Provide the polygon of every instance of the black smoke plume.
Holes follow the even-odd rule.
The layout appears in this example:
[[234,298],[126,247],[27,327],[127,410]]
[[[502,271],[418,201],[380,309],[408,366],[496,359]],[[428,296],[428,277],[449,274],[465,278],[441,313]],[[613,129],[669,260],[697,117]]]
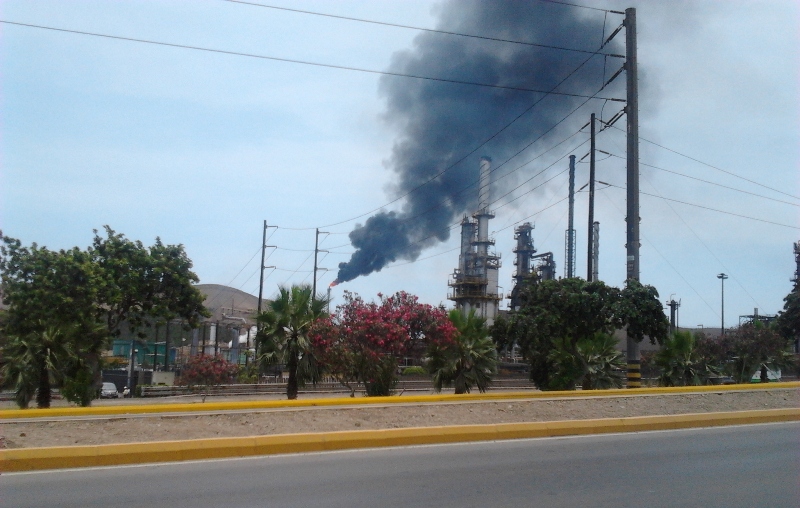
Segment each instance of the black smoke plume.
[[[387,100],[385,120],[399,131],[388,165],[398,174],[394,198],[409,193],[399,211],[382,211],[355,227],[349,236],[356,251],[348,262],[339,264],[338,281],[343,282],[376,271],[397,260],[415,260],[424,249],[450,238],[449,226],[466,213],[476,211],[480,155],[490,155],[497,166],[554,125],[586,99],[549,95],[505,131],[478,150],[474,150],[543,96],[535,93],[388,76],[383,76],[380,83],[380,92]],[[425,32],[415,38],[413,49],[395,53],[389,68],[392,72],[549,91],[588,58],[589,54]],[[448,31],[596,51],[606,36],[622,23],[622,16],[544,2],[513,0],[452,0],[442,6],[437,29]],[[594,56],[556,91],[592,95],[623,63],[623,59]],[[588,120],[589,110],[573,118],[552,135],[579,127]],[[624,31],[603,51],[624,54]],[[601,95],[621,97],[619,83],[624,84],[624,73],[610,90],[606,88]],[[593,100],[589,103],[599,111],[602,101]],[[504,190],[494,187],[492,195],[497,196]],[[424,183],[445,171],[428,184]],[[615,111],[622,105],[613,103]]]

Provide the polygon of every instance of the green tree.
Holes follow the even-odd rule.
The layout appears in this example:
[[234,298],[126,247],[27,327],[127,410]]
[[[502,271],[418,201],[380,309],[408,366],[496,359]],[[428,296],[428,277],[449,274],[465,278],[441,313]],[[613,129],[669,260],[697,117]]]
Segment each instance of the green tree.
[[199,280],[191,270],[192,265],[181,246],[165,245],[157,239],[156,244],[148,249],[139,242],[131,242],[106,226],[107,238],[101,238],[96,231],[93,246],[84,251],[77,247],[68,250],[52,251],[34,244],[25,248],[19,240],[3,236],[0,248],[0,286],[7,309],[3,322],[3,334],[28,340],[31,336],[40,336],[48,329],[69,330],[70,348],[77,357],[67,373],[68,393],[75,393],[76,402],[82,403],[93,390],[76,383],[78,378],[85,379],[86,369],[90,372],[94,388],[99,389],[101,380],[100,359],[112,336],[118,335],[123,322],[132,330],[140,330],[143,324],[154,319],[182,318],[191,326],[206,312],[202,305],[203,297],[191,284]]
[[319,370],[313,351],[309,333],[314,322],[324,316],[328,302],[325,297],[313,297],[311,285],[295,285],[290,288],[280,287],[278,296],[268,304],[268,309],[256,318],[262,326],[257,336],[260,365],[281,364],[286,366],[289,376],[287,386],[287,399],[297,399],[298,387],[307,382],[317,382],[320,376]]
[[800,341],[800,284],[796,284],[792,291],[784,298],[784,306],[777,319],[777,329],[786,340],[793,342],[796,348],[800,345],[798,341]]
[[720,375],[720,371],[715,365],[713,359],[703,355],[701,348],[697,348],[698,338],[688,331],[678,331],[664,341],[662,348],[655,354],[655,364],[660,369],[659,386],[692,386],[708,384],[711,377]]
[[448,317],[457,330],[454,341],[446,343],[432,343],[428,353],[427,368],[432,377],[435,391],[440,392],[444,386],[454,386],[456,394],[469,393],[474,386],[481,392],[486,392],[497,369],[497,352],[494,344],[489,337],[489,332],[484,319],[477,316],[472,309],[467,316],[457,309],[449,311]]
[[663,341],[667,333],[668,325],[655,289],[631,279],[623,291],[600,282],[588,282],[575,278],[545,281],[528,285],[520,292],[521,308],[506,320],[499,320],[492,330],[492,336],[503,346],[517,344],[531,367],[531,379],[542,389],[560,389],[573,387],[591,370],[586,355],[581,353],[578,344],[584,344],[584,348],[604,334],[626,327],[636,340],[641,341],[647,336],[654,343]]
[[209,315],[203,304],[204,296],[194,285],[199,282],[198,276],[192,271],[193,265],[182,245],[164,245],[158,237],[155,244],[147,248],[139,241],[132,241],[105,225],[106,237],[101,237],[96,230],[92,246],[89,252],[101,275],[97,292],[96,318],[104,322],[111,336],[118,336],[123,325],[144,339],[143,327],[149,327],[154,322],[164,322],[178,318],[185,320],[187,328],[194,328],[198,325],[200,318]]
[[789,350],[789,341],[776,330],[758,322],[744,324],[734,331],[726,335],[722,342],[729,358],[726,367],[727,373],[738,383],[749,383],[755,374],[761,370],[761,382],[767,382],[767,369],[776,370],[789,368],[794,364],[793,357]]
[[4,236],[0,248],[0,285],[2,289],[3,301],[8,307],[4,321],[4,332],[10,336],[25,337],[32,333],[42,334],[46,329],[67,326],[76,329],[76,335],[94,330],[95,326],[94,312],[97,305],[99,283],[101,276],[88,253],[76,247],[68,250],[52,251],[35,243],[28,247],[22,246],[19,240]]
[[33,331],[24,336],[10,336],[4,351],[4,355],[7,363],[4,367],[3,378],[13,384],[16,402],[20,408],[27,408],[35,395],[38,408],[50,408],[53,384],[57,385],[63,380],[65,371],[68,365],[75,360],[76,354],[72,348],[73,342],[69,332],[65,332],[63,328],[49,327],[40,332]]

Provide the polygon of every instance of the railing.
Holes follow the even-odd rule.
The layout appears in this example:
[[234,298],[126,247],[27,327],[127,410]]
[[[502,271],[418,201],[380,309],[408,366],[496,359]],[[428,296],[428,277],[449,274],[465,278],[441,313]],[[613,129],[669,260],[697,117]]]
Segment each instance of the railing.
[[[260,384],[238,384],[210,386],[208,390],[209,395],[226,396],[268,394],[284,394],[286,390],[286,383],[264,383]],[[205,390],[200,387],[190,388],[186,386],[149,386],[145,385],[138,387],[140,397],[160,397],[193,395]],[[349,394],[349,390],[337,382],[325,382],[306,386],[300,389],[300,393],[336,393]],[[526,378],[494,379],[490,388],[501,389],[535,389],[534,385]],[[432,382],[428,379],[422,380],[406,380],[400,379],[394,391],[399,392],[419,391],[428,392],[433,390]],[[356,388],[356,392],[365,392],[364,386],[359,383]]]

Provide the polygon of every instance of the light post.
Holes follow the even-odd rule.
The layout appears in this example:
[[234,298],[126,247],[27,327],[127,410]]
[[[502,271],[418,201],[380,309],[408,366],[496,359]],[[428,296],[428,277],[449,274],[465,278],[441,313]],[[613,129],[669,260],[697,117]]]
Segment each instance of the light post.
[[721,273],[717,275],[717,278],[721,280],[721,336],[724,336],[724,280],[728,278],[727,274]]

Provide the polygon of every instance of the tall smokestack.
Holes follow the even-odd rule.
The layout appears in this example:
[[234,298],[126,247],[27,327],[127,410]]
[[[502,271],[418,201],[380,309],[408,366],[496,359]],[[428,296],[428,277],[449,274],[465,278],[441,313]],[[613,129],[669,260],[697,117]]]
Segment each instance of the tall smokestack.
[[[398,133],[388,164],[397,177],[392,197],[406,196],[398,210],[379,212],[349,233],[355,252],[349,261],[340,264],[337,279],[342,282],[376,271],[397,260],[416,260],[423,250],[449,239],[451,226],[459,217],[492,204],[489,196],[473,189],[483,189],[483,165],[475,152],[493,153],[495,195],[501,195],[515,186],[514,178],[498,178],[514,167],[502,164],[539,136],[558,125],[542,142],[541,150],[551,147],[546,143],[580,127],[572,118],[558,124],[585,99],[580,97],[552,96],[509,89],[518,88],[565,91],[591,97],[602,85],[604,57],[600,55],[589,59],[582,53],[422,31],[414,40],[412,49],[394,53],[388,71],[398,73],[484,83],[501,88],[482,87],[384,75],[380,81],[380,92],[386,100],[385,122]],[[554,3],[507,0],[453,0],[443,3],[436,29],[440,30],[595,51],[603,37],[604,14]],[[622,97],[621,84],[613,81],[602,93]],[[622,52],[616,37],[602,51],[618,54]]]
[[488,209],[490,202],[490,185],[491,159],[485,156],[480,158],[479,202],[478,209],[481,210]]

